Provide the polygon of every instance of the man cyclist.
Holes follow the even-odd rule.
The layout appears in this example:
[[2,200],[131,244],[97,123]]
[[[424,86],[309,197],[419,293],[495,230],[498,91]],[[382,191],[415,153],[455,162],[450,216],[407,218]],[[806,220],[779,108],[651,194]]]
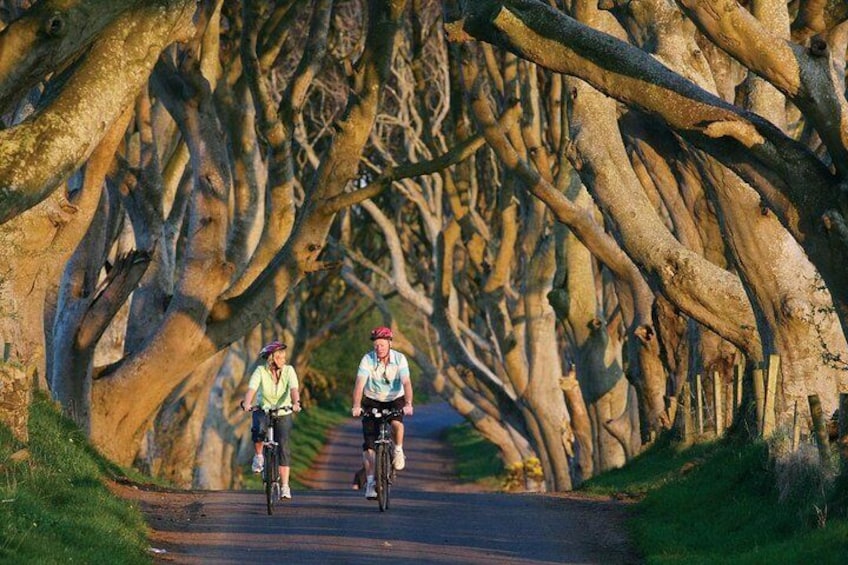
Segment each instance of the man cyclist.
[[[264,410],[271,408],[280,408],[274,429],[274,439],[278,443],[279,469],[281,481],[281,498],[291,499],[291,492],[289,484],[291,455],[289,436],[293,423],[292,412],[300,412],[299,382],[294,368],[286,363],[286,345],[278,341],[272,341],[260,350],[260,357],[268,362],[258,365],[250,377],[248,389],[242,402],[242,409],[250,410],[255,398],[258,406]],[[251,431],[255,449],[252,467],[253,473],[261,473],[264,466],[264,458],[262,452],[266,421],[264,412],[254,410]]]
[[[372,408],[402,410],[400,415],[390,418],[395,449],[394,458],[394,468],[401,471],[405,466],[405,458],[403,450],[404,429],[403,415],[413,415],[413,393],[408,362],[405,355],[391,348],[393,333],[390,328],[381,326],[371,330],[370,338],[373,343],[373,350],[364,355],[359,365],[352,397],[353,402],[352,415],[356,418],[365,413],[370,415]],[[378,422],[373,418],[365,417],[362,422],[363,430],[363,458],[366,474],[365,497],[371,499],[376,498],[375,467],[375,441],[378,435]]]

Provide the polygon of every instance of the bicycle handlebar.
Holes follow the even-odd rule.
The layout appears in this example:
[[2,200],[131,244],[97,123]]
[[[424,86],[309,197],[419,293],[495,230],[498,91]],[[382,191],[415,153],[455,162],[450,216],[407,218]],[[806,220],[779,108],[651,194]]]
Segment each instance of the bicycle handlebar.
[[359,417],[364,419],[365,418],[374,418],[374,419],[395,417],[403,415],[403,410],[393,409],[389,409],[385,408],[383,409],[373,408],[369,411],[362,409]]
[[[284,413],[294,413],[293,407],[282,407],[270,408],[266,409],[262,408],[258,405],[253,406],[249,407],[248,411],[252,412],[259,411],[267,413],[273,415],[275,415],[281,412]],[[240,407],[244,410],[244,402],[243,399],[240,403]],[[303,407],[301,407],[301,411],[303,411]]]

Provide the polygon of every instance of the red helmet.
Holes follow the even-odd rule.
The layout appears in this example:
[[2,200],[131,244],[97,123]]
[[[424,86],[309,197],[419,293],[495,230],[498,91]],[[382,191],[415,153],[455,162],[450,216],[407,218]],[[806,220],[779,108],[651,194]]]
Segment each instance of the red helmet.
[[264,346],[260,352],[260,356],[264,359],[268,358],[272,353],[278,350],[284,350],[288,347],[285,344],[276,340],[271,342]]
[[393,337],[393,333],[390,327],[381,326],[373,329],[370,334],[370,339],[373,341],[379,339],[386,339],[391,340]]

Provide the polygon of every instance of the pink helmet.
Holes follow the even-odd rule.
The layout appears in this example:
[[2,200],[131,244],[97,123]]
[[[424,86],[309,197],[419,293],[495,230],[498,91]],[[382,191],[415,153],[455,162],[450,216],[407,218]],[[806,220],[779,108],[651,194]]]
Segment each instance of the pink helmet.
[[381,326],[375,328],[371,331],[370,338],[373,341],[379,339],[386,339],[391,340],[393,337],[393,333],[390,327]]
[[268,358],[272,353],[278,350],[284,350],[288,347],[285,344],[276,340],[271,342],[264,346],[260,352],[260,356],[264,359]]

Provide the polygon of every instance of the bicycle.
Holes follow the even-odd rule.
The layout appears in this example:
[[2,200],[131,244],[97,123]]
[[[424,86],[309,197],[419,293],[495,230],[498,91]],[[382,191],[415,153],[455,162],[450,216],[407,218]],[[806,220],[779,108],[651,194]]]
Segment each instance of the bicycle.
[[266,497],[267,515],[273,515],[273,506],[280,502],[282,491],[281,477],[279,471],[278,443],[274,438],[274,425],[277,418],[290,414],[292,409],[284,408],[277,408],[263,409],[255,405],[250,411],[262,411],[266,417],[265,426],[266,431],[262,449],[264,460],[264,466],[262,476]]
[[362,418],[373,418],[379,420],[378,436],[375,442],[375,475],[377,498],[380,511],[383,512],[389,508],[391,487],[396,477],[396,471],[394,465],[394,443],[392,438],[390,418],[402,415],[402,411],[387,409],[380,410],[373,408],[370,413],[363,411]]

